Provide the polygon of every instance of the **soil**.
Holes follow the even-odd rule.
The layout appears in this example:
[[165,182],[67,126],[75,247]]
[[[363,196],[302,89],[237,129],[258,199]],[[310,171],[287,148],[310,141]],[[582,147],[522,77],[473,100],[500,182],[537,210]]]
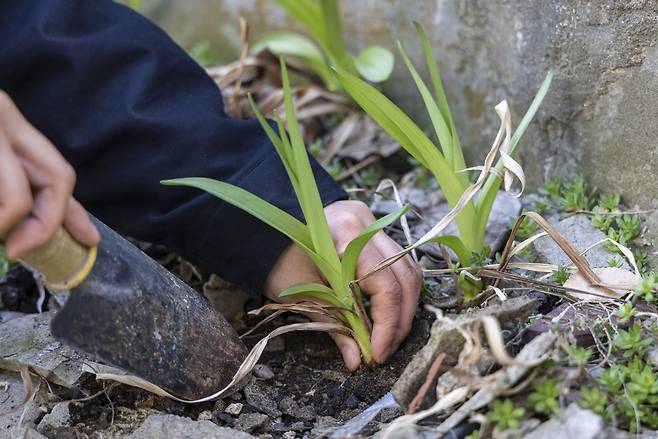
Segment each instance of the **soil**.
[[[329,335],[305,332],[284,334],[280,341],[273,343],[275,350],[266,351],[259,362],[268,366],[275,375],[269,380],[254,378],[263,392],[275,396],[274,401],[280,401],[284,396],[290,397],[301,407],[309,407],[313,416],[305,416],[304,420],[284,413],[279,420],[272,418],[276,430],[267,432],[276,438],[293,429],[307,432],[322,423],[343,423],[359,413],[389,391],[415,352],[424,345],[428,337],[433,315],[425,311],[419,311],[415,317],[412,334],[400,347],[387,364],[371,369],[363,366],[352,374],[345,368],[339,353]],[[122,385],[115,385],[103,394],[87,401],[75,403],[70,406],[71,421],[70,426],[51,431],[52,437],[78,439],[92,438],[128,432],[122,425],[136,427],[149,413],[159,412],[197,419],[202,412],[212,411],[212,421],[222,426],[234,427],[236,418],[223,412],[224,407],[235,402],[244,404],[241,414],[263,412],[247,402],[242,390],[218,402],[189,405],[154,396],[142,390]],[[89,378],[76,390],[56,389],[55,394],[63,400],[81,397],[103,391],[102,385]],[[379,429],[379,422],[374,422],[361,433],[367,436]],[[256,341],[258,337],[252,337],[247,343]]]

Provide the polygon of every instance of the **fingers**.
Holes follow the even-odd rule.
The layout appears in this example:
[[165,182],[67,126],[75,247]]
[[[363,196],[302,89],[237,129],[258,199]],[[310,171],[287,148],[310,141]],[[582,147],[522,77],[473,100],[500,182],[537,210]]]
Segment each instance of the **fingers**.
[[99,240],[98,234],[83,208],[71,196],[75,183],[75,173],[73,169],[47,138],[40,133],[25,120],[8,96],[0,91],[0,143],[0,160],[0,236],[6,236],[6,254],[13,259],[19,257],[26,252],[47,242],[63,223],[69,230],[75,239],[86,245],[95,245]]
[[[371,315],[373,322],[373,328],[371,338],[374,359],[378,364],[386,361],[399,337],[402,298],[403,290],[392,269],[387,268],[361,282],[362,291],[371,296]],[[385,257],[372,241],[366,245],[359,257],[357,268],[357,276],[361,277]]]
[[89,246],[96,246],[100,241],[100,235],[96,228],[91,221],[87,212],[78,201],[71,197],[70,196],[68,203],[63,224],[75,240],[82,244]]
[[[6,237],[11,230],[21,220],[30,213],[32,206],[32,197],[29,182],[20,162],[9,145],[7,139],[3,137],[0,132],[0,238]],[[7,248],[9,258],[11,254]]]
[[[422,273],[417,263],[408,255],[390,266],[391,270],[402,290],[400,306],[400,315],[397,334],[393,344],[392,352],[396,351],[398,347],[407,336],[411,330],[414,316],[417,308],[422,280]],[[383,233],[379,233],[373,238],[372,242],[382,255],[385,257],[395,254],[402,249],[398,244]]]

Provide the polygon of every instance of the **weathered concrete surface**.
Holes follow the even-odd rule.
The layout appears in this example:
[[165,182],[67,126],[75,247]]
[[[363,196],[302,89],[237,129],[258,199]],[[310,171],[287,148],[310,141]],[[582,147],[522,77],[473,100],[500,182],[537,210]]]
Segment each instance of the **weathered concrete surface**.
[[[400,39],[418,66],[422,68],[422,58],[411,20],[421,21],[431,36],[463,144],[469,148],[468,158],[471,164],[479,164],[498,127],[492,105],[507,97],[518,120],[529,104],[546,71],[555,71],[553,86],[522,148],[521,157],[532,186],[556,174],[583,173],[602,189],[621,193],[627,203],[646,209],[657,207],[658,179],[652,177],[658,172],[658,105],[658,45],[658,4],[648,0],[425,0],[394,1],[356,0],[342,3],[348,45],[356,50],[370,44],[379,44],[395,49],[395,40]],[[271,0],[200,0],[193,2],[177,2],[173,0],[144,0],[144,13],[157,21],[188,49],[196,41],[209,40],[224,61],[235,59],[239,42],[237,19],[241,14],[248,20],[254,37],[266,30],[297,27]],[[384,85],[384,90],[405,108],[421,115],[424,110],[407,71],[398,57],[393,78]],[[653,239],[658,237],[658,212],[648,217]]]

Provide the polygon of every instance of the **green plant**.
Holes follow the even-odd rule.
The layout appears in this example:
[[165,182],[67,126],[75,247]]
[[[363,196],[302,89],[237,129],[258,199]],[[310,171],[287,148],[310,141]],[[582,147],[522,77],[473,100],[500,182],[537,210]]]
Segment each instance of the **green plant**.
[[[537,233],[539,226],[535,222],[530,220],[526,217],[522,222],[517,231],[516,236],[521,239],[525,239],[530,237]],[[516,222],[516,219],[512,219],[510,222],[510,228],[513,227]]]
[[554,379],[546,379],[542,380],[534,380],[532,383],[533,392],[528,395],[528,402],[536,413],[548,415],[554,415],[558,413],[560,407],[558,399],[560,391],[558,382]]
[[520,407],[515,407],[510,399],[506,399],[502,400],[494,400],[491,405],[491,410],[486,415],[495,425],[498,430],[516,429],[520,427],[520,421],[523,417],[525,413],[524,409]]
[[648,346],[652,344],[652,340],[649,338],[644,338],[641,324],[637,322],[628,330],[620,329],[613,339],[613,345],[622,352],[624,358],[629,358],[635,356],[642,357],[646,352]]
[[640,233],[640,225],[641,227],[640,218],[636,215],[630,215],[627,214],[616,217],[616,224],[620,233],[624,238],[627,243],[638,237]]
[[544,186],[539,189],[539,193],[548,197],[551,201],[556,202],[561,196],[562,185],[560,177],[554,177],[546,182]]
[[370,167],[360,171],[359,175],[364,185],[370,187],[376,187],[380,180],[380,175],[376,168]]
[[624,323],[628,321],[635,316],[635,310],[634,305],[630,302],[626,302],[618,308],[617,312],[617,316],[620,322]]
[[601,231],[606,233],[611,226],[613,222],[613,217],[608,215],[604,215],[597,213],[591,219],[592,225]]
[[615,256],[608,260],[608,267],[615,268],[621,268],[622,266],[622,261],[619,257]]
[[[412,119],[378,90],[344,69],[336,68],[337,78],[345,90],[362,109],[368,114],[411,155],[435,177],[449,204],[454,207],[464,192],[470,185],[468,175],[463,171],[466,167],[460,142],[448,104],[435,58],[427,36],[421,25],[414,23],[419,36],[433,91],[429,89],[408,57],[402,45],[398,42],[399,51],[418,89],[431,120],[440,149],[435,144]],[[487,179],[477,199],[467,202],[456,218],[460,236],[444,236],[434,239],[438,243],[449,246],[458,256],[463,267],[469,265],[472,254],[481,252],[484,247],[484,239],[488,218],[501,183],[501,177],[492,174]],[[543,99],[550,85],[552,74],[548,73],[528,110],[511,138],[510,154],[514,153],[522,137]],[[466,282],[461,284],[468,298],[481,290],[482,284]],[[494,167],[500,172],[503,168],[502,158]]]
[[326,170],[333,178],[337,178],[344,170],[343,166],[338,159],[334,158],[329,164],[324,166]]
[[563,187],[561,193],[561,198],[559,201],[560,206],[567,212],[582,211],[587,211],[591,209],[595,201],[596,189],[589,185],[582,176],[577,176]]
[[319,138],[314,141],[308,147],[308,151],[313,157],[318,158],[322,152],[323,150],[323,142],[321,138]]
[[656,293],[658,290],[658,275],[653,272],[648,272],[642,276],[642,278],[638,285],[636,286],[635,291],[636,295],[644,300],[649,303],[654,303],[656,300]]
[[344,39],[338,0],[273,0],[288,14],[302,24],[313,39],[307,37],[298,33],[283,31],[267,34],[253,44],[251,51],[255,53],[265,48],[275,54],[294,57],[303,61],[322,79],[328,89],[335,90],[339,86],[329,66],[336,66],[353,74],[358,74],[370,82],[380,82],[389,78],[394,66],[394,56],[389,50],[379,46],[371,46],[364,49],[356,57],[348,51]]
[[580,347],[574,344],[567,346],[567,352],[569,360],[569,365],[580,367],[584,367],[587,363],[592,354],[592,350],[587,348]]
[[563,285],[569,278],[570,277],[570,273],[566,267],[564,266],[558,266],[557,270],[553,271],[551,278],[552,282],[559,285]]
[[595,387],[590,388],[586,386],[582,386],[580,389],[581,398],[578,404],[582,407],[590,410],[606,419],[608,416],[607,409],[608,399],[607,395],[600,391],[599,388]]
[[619,205],[621,200],[620,194],[611,194],[609,195],[601,195],[599,199],[599,207],[604,209],[607,211],[612,212],[618,210]]
[[354,283],[357,259],[361,251],[371,237],[405,213],[408,207],[379,219],[361,232],[346,248],[341,259],[333,242],[301,133],[295,115],[285,61],[280,59],[284,95],[284,104],[289,135],[284,128],[282,119],[276,114],[278,134],[270,126],[251,99],[253,110],[280,157],[286,170],[298,199],[306,224],[296,218],[239,187],[223,182],[206,178],[186,178],[163,181],[163,184],[193,187],[203,190],[246,211],[287,236],[299,246],[317,266],[329,285],[315,283],[295,285],[280,293],[281,297],[301,296],[317,300],[336,307],[340,319],[351,331],[360,348],[366,364],[372,364],[370,333],[364,320],[363,302],[358,284]]
[[202,41],[194,44],[190,49],[189,54],[197,63],[203,67],[207,67],[213,64],[214,60],[211,52],[211,44],[207,41]]
[[471,253],[470,262],[471,266],[480,267],[487,265],[491,262],[489,255],[491,254],[491,250],[489,246],[486,246],[479,251]]
[[6,256],[4,249],[1,245],[0,247],[0,278],[4,277],[8,271],[10,267],[10,265],[9,261]]
[[648,261],[649,255],[647,251],[639,249],[633,249],[632,252],[639,270],[641,274],[645,275],[648,271]]

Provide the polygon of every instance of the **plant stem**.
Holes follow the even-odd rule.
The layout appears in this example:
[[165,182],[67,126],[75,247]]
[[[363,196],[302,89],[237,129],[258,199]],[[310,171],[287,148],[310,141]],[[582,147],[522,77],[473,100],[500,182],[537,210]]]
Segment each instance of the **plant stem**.
[[372,348],[370,340],[370,332],[363,321],[359,317],[359,316],[352,312],[345,312],[343,315],[348,326],[352,329],[354,338],[358,345],[361,351],[364,363],[365,364],[370,367],[375,365],[372,353]]

